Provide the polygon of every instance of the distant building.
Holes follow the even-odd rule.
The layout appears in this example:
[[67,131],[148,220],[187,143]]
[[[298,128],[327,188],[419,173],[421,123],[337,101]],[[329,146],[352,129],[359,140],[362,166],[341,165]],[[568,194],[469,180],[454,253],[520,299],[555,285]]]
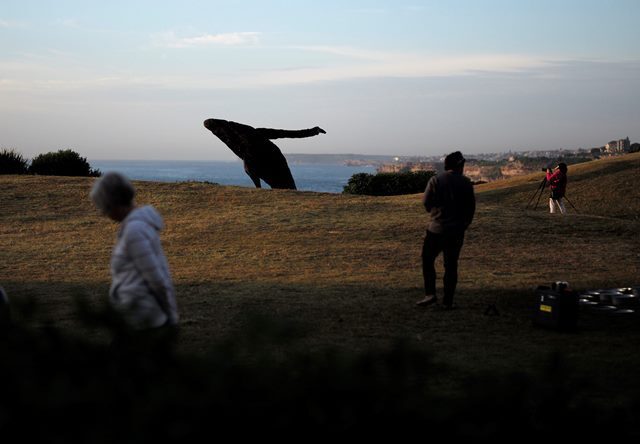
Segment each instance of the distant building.
[[604,150],[604,147],[597,147],[595,148],[591,148],[590,152],[593,157],[596,158],[600,158],[600,157]]
[[619,154],[628,153],[630,150],[630,141],[628,137],[626,139],[622,139],[616,140],[611,141],[605,145],[605,152],[609,154]]
[[379,165],[376,169],[378,173],[405,173],[409,172],[430,171],[437,171],[442,170],[435,163],[431,162],[417,161],[418,162],[410,161],[404,162],[397,162],[389,164],[385,164]]

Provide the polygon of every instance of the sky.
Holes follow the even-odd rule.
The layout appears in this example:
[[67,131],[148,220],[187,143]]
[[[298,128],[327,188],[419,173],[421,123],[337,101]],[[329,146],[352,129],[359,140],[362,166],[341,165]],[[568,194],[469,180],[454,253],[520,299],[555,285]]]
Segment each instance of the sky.
[[52,150],[73,149],[88,159],[231,160],[235,155],[201,124],[207,117],[233,120],[256,127],[299,129],[321,126],[327,133],[312,138],[275,141],[284,153],[384,154],[401,156],[440,155],[457,150],[469,153],[588,148],[626,137],[640,143],[640,0],[425,0],[357,1],[345,0],[159,1],[64,1],[0,0],[0,148],[14,148],[28,158]]

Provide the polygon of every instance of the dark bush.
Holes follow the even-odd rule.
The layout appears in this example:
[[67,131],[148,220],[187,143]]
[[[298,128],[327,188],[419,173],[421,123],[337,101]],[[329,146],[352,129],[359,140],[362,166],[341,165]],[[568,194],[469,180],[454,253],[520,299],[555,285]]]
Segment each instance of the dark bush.
[[34,174],[42,175],[65,176],[87,176],[96,177],[101,175],[100,171],[96,169],[92,169],[86,158],[81,157],[77,152],[67,149],[38,155],[32,161],[29,171]]
[[386,173],[379,173],[374,175],[366,173],[355,174],[350,178],[348,184],[343,188],[343,193],[348,194],[355,194],[381,196],[409,194],[419,193],[424,191],[430,178],[435,175],[435,171],[418,171],[416,172]]
[[[342,350],[335,348],[312,352],[294,343],[302,331],[300,327],[262,317],[250,319],[243,331],[212,341],[210,349],[194,355],[178,354],[174,341],[135,334],[117,347],[89,341],[86,336],[72,335],[51,324],[34,327],[16,321],[0,341],[0,436],[18,436],[32,442],[83,442],[102,443],[191,442],[205,436],[212,438],[232,434],[237,438],[249,435],[314,438],[352,434],[361,438],[391,434],[400,441],[423,434],[436,442],[438,437],[486,438],[522,436],[546,438],[568,434],[574,439],[605,433],[608,442],[639,435],[637,420],[640,409],[636,393],[617,400],[616,408],[591,401],[589,381],[576,383],[559,354],[537,373],[477,374],[464,383],[458,396],[438,388],[438,381],[445,372],[457,372],[436,363],[430,354],[401,342],[385,350]],[[83,319],[95,329],[100,325],[116,336],[127,333],[110,315],[84,313]]]
[[26,174],[28,171],[28,164],[27,160],[23,158],[23,156],[14,149],[2,149],[0,152],[0,174]]

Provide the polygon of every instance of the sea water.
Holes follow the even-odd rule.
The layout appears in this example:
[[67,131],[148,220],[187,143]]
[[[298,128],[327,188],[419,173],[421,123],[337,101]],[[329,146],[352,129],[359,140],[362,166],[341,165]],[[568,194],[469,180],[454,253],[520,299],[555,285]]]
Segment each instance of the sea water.
[[[91,160],[90,165],[104,173],[111,171],[118,171],[133,180],[172,182],[191,181],[212,182],[224,185],[231,185],[253,187],[253,183],[244,170],[242,162],[236,161],[154,161],[137,160],[133,161],[117,160]],[[298,190],[336,193],[340,193],[352,175],[358,173],[366,173],[375,174],[375,166],[350,166],[335,164],[310,164],[289,164],[290,169],[296,183]],[[269,188],[264,182],[262,187]]]

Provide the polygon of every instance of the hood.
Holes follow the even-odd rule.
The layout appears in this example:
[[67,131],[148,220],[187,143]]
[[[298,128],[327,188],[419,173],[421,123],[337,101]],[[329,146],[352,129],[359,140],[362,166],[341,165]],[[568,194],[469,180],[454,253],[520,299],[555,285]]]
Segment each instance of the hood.
[[155,208],[151,206],[143,206],[135,209],[127,216],[123,222],[123,226],[124,225],[132,221],[141,221],[147,224],[153,228],[157,231],[161,231],[164,227],[164,224],[162,218]]

